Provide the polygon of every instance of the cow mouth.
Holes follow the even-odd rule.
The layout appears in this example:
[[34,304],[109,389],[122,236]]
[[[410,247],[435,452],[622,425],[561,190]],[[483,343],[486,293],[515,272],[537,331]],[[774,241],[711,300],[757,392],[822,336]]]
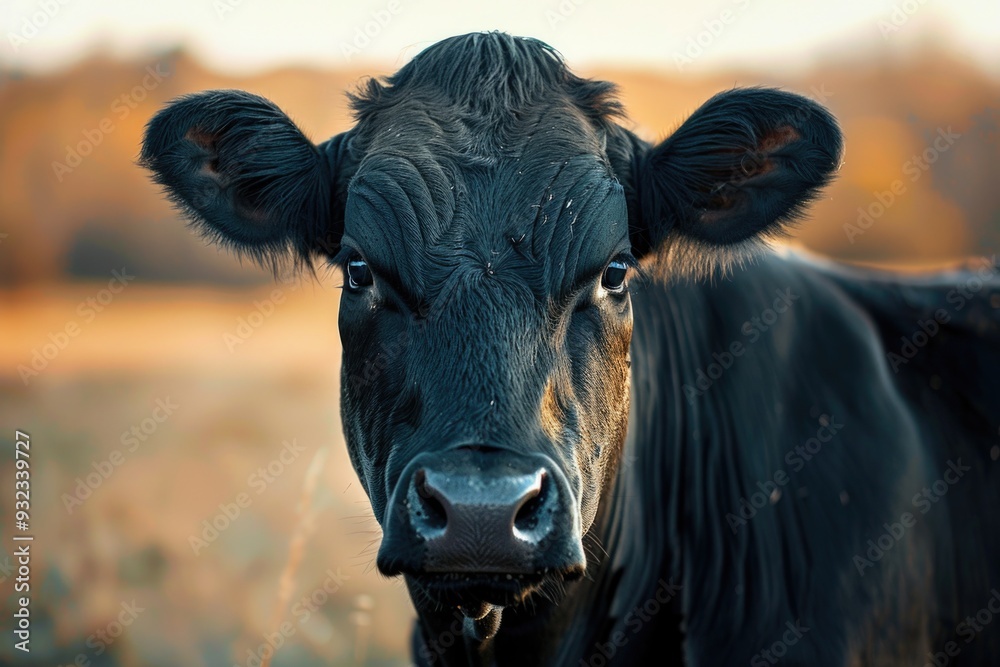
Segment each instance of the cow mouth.
[[415,602],[421,601],[433,607],[458,607],[469,618],[480,618],[488,607],[507,607],[520,604],[535,592],[541,589],[551,575],[541,574],[454,573],[423,573],[407,576],[409,581],[419,594],[413,598]]

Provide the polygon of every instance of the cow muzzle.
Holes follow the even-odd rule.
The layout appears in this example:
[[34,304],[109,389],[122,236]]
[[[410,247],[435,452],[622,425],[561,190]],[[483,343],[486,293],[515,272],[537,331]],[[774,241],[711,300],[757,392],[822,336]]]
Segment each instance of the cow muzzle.
[[569,485],[558,467],[546,456],[518,454],[495,448],[467,446],[439,453],[426,453],[415,458],[404,471],[392,496],[377,564],[385,575],[405,574],[419,576],[423,584],[453,593],[444,597],[478,600],[507,600],[520,595],[547,577],[575,578],[583,574],[586,564],[581,537],[579,512]]

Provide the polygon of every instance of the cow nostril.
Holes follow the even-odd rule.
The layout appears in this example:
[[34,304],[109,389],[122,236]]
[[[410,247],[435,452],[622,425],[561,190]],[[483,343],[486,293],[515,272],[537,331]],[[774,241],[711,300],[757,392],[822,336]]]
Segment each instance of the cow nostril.
[[523,544],[537,546],[551,534],[559,493],[546,469],[539,468],[530,473],[512,474],[508,470],[479,482],[471,475],[456,474],[453,470],[446,474],[431,468],[419,468],[411,478],[406,503],[408,520],[415,534],[423,540],[439,542],[439,548],[453,549],[481,533],[492,535],[498,546],[513,539]]
[[424,470],[418,470],[414,477],[414,488],[416,492],[416,507],[411,508],[415,516],[427,529],[443,530],[447,523],[447,512],[439,497],[438,491],[428,484]]
[[537,486],[529,490],[522,499],[522,503],[517,512],[514,519],[514,527],[516,533],[526,534],[535,531],[538,527],[543,508],[546,503],[549,485],[546,474],[542,470]]

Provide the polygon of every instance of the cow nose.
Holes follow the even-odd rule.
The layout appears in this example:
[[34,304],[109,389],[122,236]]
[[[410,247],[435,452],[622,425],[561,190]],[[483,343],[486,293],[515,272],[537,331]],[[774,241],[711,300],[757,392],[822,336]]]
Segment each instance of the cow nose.
[[437,455],[417,457],[405,471],[394,496],[379,555],[379,566],[387,575],[401,572],[507,574],[537,574],[547,571],[581,574],[585,566],[578,514],[567,480],[546,457],[519,456],[509,452],[484,448],[464,448]]
[[524,474],[512,474],[486,480],[479,478],[451,474],[431,468],[423,468],[416,471],[413,480],[414,495],[410,493],[412,525],[418,536],[429,542],[436,542],[434,549],[447,549],[447,541],[474,538],[479,534],[511,549],[519,549],[521,541],[537,548],[552,529],[551,514],[555,503],[554,492],[549,486],[545,470],[540,468]]

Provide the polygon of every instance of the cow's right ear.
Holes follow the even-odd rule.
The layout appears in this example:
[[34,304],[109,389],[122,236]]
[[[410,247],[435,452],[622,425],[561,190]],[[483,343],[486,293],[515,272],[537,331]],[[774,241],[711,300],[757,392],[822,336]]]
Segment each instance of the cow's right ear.
[[342,232],[343,216],[334,199],[337,158],[345,152],[339,148],[345,135],[339,135],[322,146],[315,146],[276,105],[261,97],[238,90],[208,91],[178,98],[154,116],[146,128],[139,163],[152,171],[156,181],[165,187],[168,196],[208,238],[267,265],[276,266],[289,257],[306,262],[313,252],[334,254]]
[[823,106],[798,95],[769,88],[744,88],[719,93],[694,112],[670,137],[654,147],[633,142],[633,198],[631,204],[633,253],[642,259],[645,254],[666,273],[703,276],[753,255],[768,239],[781,236],[832,179],[840,165],[844,141],[835,118]]

